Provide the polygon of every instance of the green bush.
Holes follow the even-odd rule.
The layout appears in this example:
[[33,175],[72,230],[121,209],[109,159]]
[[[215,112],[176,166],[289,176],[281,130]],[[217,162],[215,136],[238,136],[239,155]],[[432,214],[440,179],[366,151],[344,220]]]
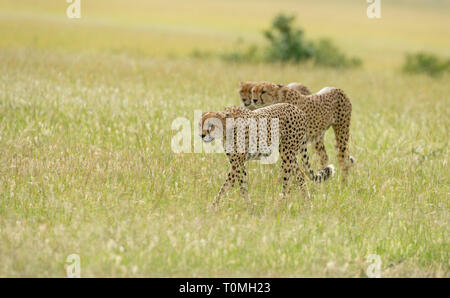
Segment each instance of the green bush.
[[450,71],[450,60],[445,60],[438,57],[430,53],[420,52],[413,54],[406,54],[405,61],[403,67],[403,71],[409,73],[423,73],[427,74],[431,76],[437,76],[441,74],[446,71]]
[[[274,18],[270,29],[264,31],[264,35],[269,44],[261,50],[254,44],[246,48],[244,40],[238,39],[233,46],[233,51],[224,51],[216,54],[219,58],[229,62],[244,63],[271,62],[292,62],[296,63],[311,60],[317,65],[331,67],[337,67],[339,68],[361,66],[362,62],[359,58],[348,57],[334,45],[332,41],[328,39],[322,39],[317,42],[311,42],[306,40],[302,29],[298,27],[294,27],[295,16],[287,16],[283,14],[279,14]],[[196,50],[191,53],[191,57],[200,58],[208,58],[212,53]]]
[[308,59],[314,55],[314,49],[311,43],[307,42],[304,38],[302,29],[293,27],[293,23],[296,17],[292,16],[288,16],[281,14],[273,18],[272,27],[264,32],[265,37],[269,40],[269,45],[266,49],[266,58],[270,61],[280,61],[284,62],[288,61],[299,62]]
[[312,59],[316,65],[340,68],[361,66],[362,62],[360,59],[348,56],[337,48],[331,40],[327,39],[322,39],[317,42],[311,42],[306,40],[302,29],[294,27],[295,16],[287,16],[283,14],[279,14],[274,19],[272,23],[272,27],[264,32],[264,35],[270,44],[264,50],[266,61],[295,62],[300,62]]

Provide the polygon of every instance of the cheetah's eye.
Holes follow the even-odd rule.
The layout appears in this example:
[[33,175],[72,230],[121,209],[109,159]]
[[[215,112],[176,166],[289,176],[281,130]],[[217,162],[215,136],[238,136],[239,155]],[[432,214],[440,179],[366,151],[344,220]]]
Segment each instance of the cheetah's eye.
[[261,93],[261,94],[265,94],[266,92],[264,89]]

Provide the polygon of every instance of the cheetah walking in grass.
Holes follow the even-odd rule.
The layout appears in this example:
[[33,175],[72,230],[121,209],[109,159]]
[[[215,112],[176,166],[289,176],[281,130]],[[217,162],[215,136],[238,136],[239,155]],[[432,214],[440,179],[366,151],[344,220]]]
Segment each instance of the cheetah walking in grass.
[[[293,176],[300,185],[301,189],[305,191],[304,173],[299,169],[296,155],[300,153],[303,166],[309,178],[314,181],[319,183],[326,180],[334,174],[334,165],[328,165],[316,174],[311,168],[307,148],[307,125],[305,112],[292,105],[283,103],[251,111],[243,107],[231,107],[219,112],[209,112],[203,114],[199,125],[200,136],[206,144],[217,138],[222,139],[223,145],[231,166],[226,180],[213,202],[218,203],[219,199],[234,185],[235,181],[239,181],[242,195],[247,197],[247,173],[244,162],[251,159],[259,159],[263,156],[271,155],[277,133],[279,143],[278,147],[282,164],[282,194],[284,198],[289,192],[289,181]],[[268,128],[265,141],[261,142],[261,133],[252,133],[248,125],[240,126],[243,131],[240,138],[237,130],[239,121],[249,124],[249,120],[255,120],[255,123],[271,123],[272,119],[278,119],[278,130],[273,131]],[[253,137],[254,144],[258,144],[257,153],[252,153],[249,149]],[[230,152],[226,147],[230,137],[234,150]],[[227,126],[228,120],[232,119],[235,125]],[[240,152],[235,148],[243,148]]]
[[297,91],[282,85],[279,85],[268,82],[255,84],[252,88],[252,103],[255,107],[259,107],[283,102],[292,104],[299,108],[306,114],[307,122],[307,135],[308,141],[314,144],[316,150],[319,154],[322,166],[328,164],[328,156],[325,149],[324,142],[324,135],[329,127],[333,127],[337,143],[338,157],[339,163],[343,170],[345,176],[348,172],[350,165],[354,163],[354,158],[348,154],[349,140],[349,132],[352,109],[352,105],[349,99],[341,89],[329,87],[323,89],[316,94],[308,95],[304,95]]

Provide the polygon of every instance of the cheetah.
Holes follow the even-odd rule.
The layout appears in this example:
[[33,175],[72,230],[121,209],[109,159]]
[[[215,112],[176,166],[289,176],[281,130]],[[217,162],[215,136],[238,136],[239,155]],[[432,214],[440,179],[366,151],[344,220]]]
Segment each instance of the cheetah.
[[[208,112],[203,114],[199,126],[200,136],[205,143],[211,142],[216,138],[221,140],[231,166],[226,180],[214,200],[215,205],[225,193],[234,186],[235,180],[239,179],[241,195],[248,198],[247,181],[247,173],[244,162],[249,160],[260,159],[261,155],[266,156],[270,155],[274,149],[278,136],[278,151],[280,155],[282,164],[282,196],[286,197],[289,193],[289,181],[293,176],[304,192],[305,188],[304,174],[299,168],[297,161],[297,153],[300,152],[303,166],[310,179],[318,183],[326,180],[334,174],[334,166],[330,165],[315,173],[310,166],[307,148],[306,130],[307,130],[305,113],[293,105],[281,103],[251,111],[241,106],[230,107],[221,112]],[[278,119],[278,130],[263,128],[265,124],[271,123],[272,119]],[[259,133],[254,133],[256,129],[250,132],[250,124],[252,119],[257,127]],[[251,150],[251,143],[256,144],[256,150]],[[263,139],[261,128],[267,132]],[[233,146],[227,149],[228,143]],[[241,129],[242,136],[238,130]]]
[[[261,83],[265,83],[263,82],[256,82],[249,81],[245,82],[240,82],[239,87],[239,93],[242,101],[245,107],[249,108],[250,110],[254,110],[256,107],[252,105],[251,98],[252,100],[251,94],[251,90],[256,84]],[[301,94],[305,95],[309,95],[312,93],[311,92],[308,87],[300,83],[294,82],[289,84],[286,86],[300,92]]]
[[301,83],[295,82],[291,82],[293,83],[289,83],[286,87],[290,88],[299,92],[303,95],[310,95],[312,94],[309,88]]
[[292,104],[304,111],[307,117],[307,137],[309,142],[314,144],[316,151],[319,154],[322,167],[328,164],[328,156],[325,149],[324,142],[324,134],[332,125],[335,135],[337,144],[338,156],[338,160],[345,176],[348,172],[350,165],[354,163],[354,158],[348,154],[349,140],[349,132],[352,108],[352,104],[344,92],[340,89],[332,87],[327,87],[315,94],[309,95],[304,95],[288,87],[267,82],[254,85],[252,89],[252,101],[254,106],[257,107],[283,102]]

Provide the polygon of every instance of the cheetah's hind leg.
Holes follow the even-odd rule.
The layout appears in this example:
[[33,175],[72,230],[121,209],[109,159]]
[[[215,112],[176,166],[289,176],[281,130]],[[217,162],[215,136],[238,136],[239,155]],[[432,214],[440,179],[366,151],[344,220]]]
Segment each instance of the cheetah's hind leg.
[[320,161],[322,168],[326,167],[328,164],[328,156],[325,148],[324,141],[324,136],[322,136],[314,143],[316,155],[317,154],[318,154],[320,158]]

